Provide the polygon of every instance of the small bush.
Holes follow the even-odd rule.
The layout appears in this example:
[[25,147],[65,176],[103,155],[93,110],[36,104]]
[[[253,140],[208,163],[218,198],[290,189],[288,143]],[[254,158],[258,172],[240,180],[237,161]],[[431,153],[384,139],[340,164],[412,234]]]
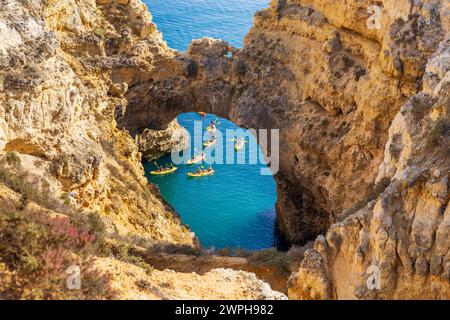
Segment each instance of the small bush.
[[73,241],[78,242],[79,238],[75,239],[74,235],[78,237],[81,233],[73,233],[73,229],[59,229],[56,225],[41,219],[47,215],[43,212],[27,212],[19,210],[6,210],[0,210],[0,256],[2,261],[10,271],[14,272],[15,276],[7,288],[0,287],[0,295],[13,299],[42,299],[59,298],[65,294],[65,268],[73,262],[69,250],[72,246]]
[[289,273],[289,260],[287,254],[279,251],[274,248],[264,250],[256,251],[248,258],[250,262],[256,265],[263,266],[272,266],[276,267],[281,271]]
[[101,256],[109,257],[113,257],[124,262],[133,264],[141,268],[148,274],[152,273],[155,269],[145,261],[136,251],[133,246],[122,242],[101,240],[98,245],[98,251]]
[[162,252],[170,254],[176,254],[195,255],[199,255],[201,251],[197,248],[193,247],[189,245],[181,245],[169,243],[158,243],[148,248],[148,253],[151,254],[156,254]]
[[5,158],[7,163],[11,166],[18,167],[21,165],[21,161],[20,157],[18,157],[16,153],[12,152],[8,152]]
[[231,256],[232,252],[232,250],[230,248],[226,247],[219,249],[215,252],[219,255],[222,256]]

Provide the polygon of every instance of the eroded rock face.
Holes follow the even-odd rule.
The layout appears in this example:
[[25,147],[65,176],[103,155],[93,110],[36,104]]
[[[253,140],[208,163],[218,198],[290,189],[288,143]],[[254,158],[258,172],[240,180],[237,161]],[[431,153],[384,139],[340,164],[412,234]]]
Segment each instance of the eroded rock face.
[[187,148],[190,141],[189,132],[178,124],[177,120],[175,118],[168,126],[166,130],[157,130],[145,129],[140,133],[137,134],[135,138],[136,143],[143,157],[147,161],[153,161],[164,155],[173,151],[181,151]]
[[[237,50],[218,40],[206,39],[194,41],[187,52],[177,54],[164,77],[141,82],[127,92],[128,111],[118,118],[119,125],[134,131],[133,114],[139,114],[140,122],[149,124],[152,128],[161,129],[181,111],[205,111],[229,118],[239,125],[251,128],[280,129],[280,172],[276,177],[278,188],[277,214],[282,229],[292,243],[302,244],[322,234],[316,242],[316,248],[308,253],[298,273],[291,278],[290,297],[297,298],[410,298],[416,297],[448,298],[448,224],[445,220],[448,201],[449,146],[448,141],[448,94],[449,6],[448,1],[380,1],[380,29],[368,27],[370,1],[289,0],[272,2],[270,8],[256,14],[254,26],[245,39],[244,49]],[[372,265],[379,267],[383,284],[380,290],[368,290],[366,269]],[[154,116],[158,109],[166,111]]]
[[122,235],[133,234],[152,241],[157,240],[192,243],[190,232],[182,226],[178,218],[151,189],[143,176],[141,156],[129,135],[117,130],[114,120],[114,110],[124,103],[124,96],[131,78],[136,79],[144,72],[152,69],[155,55],[170,56],[172,52],[167,49],[151,21],[151,17],[143,4],[138,1],[56,1],[9,1],[1,3],[0,18],[1,37],[0,48],[0,145],[3,157],[7,153],[16,153],[24,165],[15,168],[19,174],[25,173],[45,182],[56,199],[61,199],[87,211],[96,212],[102,217],[110,232]]
[[[381,29],[367,28],[369,1],[293,0],[273,1],[269,9],[259,12],[242,49],[238,50],[219,40],[205,39],[194,41],[187,53],[176,53],[166,47],[143,4],[139,0],[65,1],[23,1],[7,0],[0,4],[0,116],[1,184],[17,191],[8,198],[19,210],[28,197],[58,212],[54,203],[49,203],[35,193],[49,195],[44,198],[66,203],[82,212],[92,212],[101,217],[108,234],[130,242],[129,237],[146,242],[193,246],[195,240],[173,211],[143,177],[140,154],[133,138],[148,130],[164,130],[179,113],[187,111],[205,111],[229,118],[241,126],[258,129],[280,129],[280,173],[276,176],[279,195],[277,209],[280,226],[292,243],[301,244],[316,238],[313,249],[307,251],[299,269],[289,281],[289,297],[302,299],[355,298],[449,298],[449,109],[449,2],[441,0],[381,1]],[[231,277],[237,285],[252,275],[215,271],[209,276],[219,287]],[[377,271],[380,277],[379,286],[367,285]],[[247,297],[266,297],[260,287]],[[12,274],[14,270],[2,263],[2,274]],[[134,286],[121,296],[136,296]],[[176,275],[189,283],[193,277]],[[253,288],[253,277],[244,288]]]
[[[385,149],[385,157],[378,172],[377,181],[388,181],[386,189],[363,209],[332,226],[324,237],[319,237],[315,242],[314,249],[308,253],[299,270],[290,280],[290,297],[303,299],[318,298],[338,298],[355,299],[392,298],[396,299],[411,298],[446,299],[450,296],[449,226],[449,171],[450,142],[449,138],[450,84],[448,74],[432,94],[422,93],[412,98],[396,116],[389,130],[389,139]],[[369,284],[375,280],[374,276],[378,277],[379,287],[373,287]],[[323,283],[320,289],[314,284]]]
[[[153,140],[172,135],[179,127],[174,121],[165,132],[153,132],[156,136],[142,129],[150,127],[145,118],[135,122],[137,130],[128,132],[118,129],[115,118],[127,111],[129,91],[133,92],[133,86],[168,76],[174,63],[175,52],[167,48],[151,20],[151,15],[140,0],[101,0],[26,1],[7,0],[0,3],[0,239],[0,299],[133,299],[189,298],[284,299],[284,295],[277,293],[253,274],[237,271],[216,269],[203,276],[155,270],[135,254],[138,247],[143,250],[149,247],[170,247],[197,250],[198,244],[194,234],[182,224],[177,214],[161,197],[156,187],[147,182],[141,162],[142,156],[134,139],[138,137],[145,157],[151,158],[171,147]],[[70,290],[66,286],[66,268],[70,265],[80,267],[83,284],[81,290]]]

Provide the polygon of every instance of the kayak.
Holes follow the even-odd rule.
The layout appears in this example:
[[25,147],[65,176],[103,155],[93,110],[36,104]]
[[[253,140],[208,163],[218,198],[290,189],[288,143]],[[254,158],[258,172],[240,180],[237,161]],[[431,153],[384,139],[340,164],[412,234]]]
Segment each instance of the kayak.
[[200,173],[192,172],[186,174],[190,177],[195,177],[212,176],[214,173],[214,171],[210,172]]
[[235,150],[237,151],[243,148],[244,146],[244,142],[240,142],[242,143],[236,143],[235,146]]
[[215,128],[211,128],[211,126],[208,126],[206,129],[207,131],[213,134],[216,132],[216,128],[214,127]]
[[211,146],[215,144],[217,142],[215,141],[210,142],[212,141],[207,141],[209,142],[204,142],[203,146],[206,148]]
[[195,164],[199,162],[203,161],[203,157],[202,156],[198,156],[200,157],[196,157],[195,159],[188,160],[187,163],[189,165]]
[[159,171],[160,170],[151,171],[150,174],[153,175],[164,175],[172,173],[176,171],[177,169],[177,167],[172,167],[174,168],[171,168],[167,170]]

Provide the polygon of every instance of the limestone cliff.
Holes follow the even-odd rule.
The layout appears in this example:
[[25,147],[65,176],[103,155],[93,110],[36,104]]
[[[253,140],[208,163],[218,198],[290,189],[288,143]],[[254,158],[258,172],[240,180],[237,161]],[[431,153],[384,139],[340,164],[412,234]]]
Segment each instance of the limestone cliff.
[[[132,131],[147,123],[154,129],[163,129],[178,113],[186,111],[205,111],[229,118],[242,126],[258,129],[280,129],[280,171],[276,176],[278,187],[277,212],[280,226],[291,242],[300,245],[317,237],[314,248],[307,251],[299,269],[291,278],[289,294],[291,298],[449,298],[449,227],[448,218],[450,150],[449,133],[449,51],[450,9],[448,1],[430,0],[401,1],[387,0],[375,2],[380,11],[379,28],[368,28],[370,1],[287,0],[271,2],[271,7],[256,14],[254,26],[247,36],[243,49],[234,49],[223,41],[208,39],[194,41],[187,52],[176,54],[165,75],[137,83],[125,94],[129,104],[117,119],[120,126]],[[367,283],[374,267],[380,272],[381,288],[369,291]]]
[[136,143],[143,157],[147,161],[152,161],[159,158],[164,155],[173,151],[175,152],[185,150],[190,142],[187,130],[179,125],[175,118],[164,130],[158,130],[144,129],[135,136]]
[[[241,50],[219,40],[205,39],[194,41],[186,53],[178,53],[166,47],[143,4],[139,0],[29,1],[8,0],[0,3],[0,103],[1,197],[0,242],[15,246],[0,246],[1,295],[8,297],[52,297],[52,291],[67,297],[69,293],[53,290],[60,278],[45,282],[49,275],[59,275],[65,262],[82,264],[90,289],[76,297],[183,297],[187,295],[240,298],[270,297],[283,298],[247,274],[219,270],[199,276],[151,270],[147,260],[137,254],[137,247],[174,247],[178,250],[194,250],[195,238],[142,175],[141,156],[135,141],[144,141],[140,151],[152,152],[150,137],[160,134],[181,111],[204,111],[227,117],[240,125],[257,129],[280,129],[280,171],[276,176],[278,191],[277,211],[280,227],[293,244],[315,243],[298,258],[300,265],[290,278],[288,292],[290,298],[308,299],[349,298],[422,298],[445,299],[450,297],[449,217],[450,119],[449,2],[444,0],[385,0],[374,3],[380,8],[380,28],[368,28],[370,0],[273,0],[269,9],[259,12]],[[237,296],[216,289],[229,278],[236,287]],[[209,278],[206,287],[186,289],[186,283]],[[373,290],[367,284],[376,273],[380,277],[379,286]],[[32,242],[37,231],[43,241]],[[173,291],[163,286],[168,281],[175,287]],[[61,230],[71,232],[61,239]]]
[[[145,298],[189,297],[234,298],[284,298],[250,274],[225,270],[212,271],[203,276],[156,271],[133,253],[134,246],[187,248],[194,251],[197,246],[196,239],[174,211],[161,197],[157,189],[144,178],[140,152],[132,137],[141,131],[128,132],[118,129],[115,120],[127,105],[126,92],[140,82],[167,76],[167,66],[172,65],[175,52],[167,48],[151,20],[151,16],[142,2],[135,0],[65,0],[29,1],[8,0],[0,2],[0,243],[0,298],[135,298],[141,295]],[[82,269],[82,291],[69,291],[65,285],[66,269],[72,263]],[[217,291],[229,279],[233,284],[228,290],[237,289],[234,293]],[[188,284],[205,280],[205,284],[196,289]],[[142,130],[152,123],[136,123]],[[173,285],[172,289],[165,288],[165,279]]]

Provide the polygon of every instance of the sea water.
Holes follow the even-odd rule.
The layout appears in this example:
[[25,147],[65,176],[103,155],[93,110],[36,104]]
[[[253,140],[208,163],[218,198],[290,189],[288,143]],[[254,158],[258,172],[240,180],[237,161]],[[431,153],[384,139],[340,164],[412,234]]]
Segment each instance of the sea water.
[[242,47],[244,37],[251,27],[253,23],[253,17],[256,11],[268,7],[270,0],[144,0],[148,7],[158,28],[163,34],[165,40],[170,47],[184,52],[193,39],[198,39],[206,36],[225,40],[235,47]]
[[[214,176],[199,178],[189,178],[186,173],[195,171],[198,166],[177,165],[178,169],[174,174],[163,176],[153,176],[148,173],[156,168],[153,162],[144,164],[148,179],[157,185],[164,197],[180,215],[183,222],[188,225],[197,236],[204,247],[222,248],[227,247],[250,249],[262,249],[274,246],[277,238],[275,234],[275,218],[276,186],[272,176],[261,175],[261,168],[265,167],[264,161],[252,152],[260,154],[258,149],[250,150],[249,144],[238,153],[246,158],[246,164],[227,164],[213,165],[215,172]],[[192,39],[208,36],[223,39],[238,47],[242,45],[243,38],[251,26],[254,13],[258,10],[266,7],[269,1],[255,0],[193,0],[189,1],[173,0],[145,1],[159,30],[163,32],[164,38],[170,47],[185,51]],[[224,133],[226,129],[235,129],[239,128],[232,122],[209,114],[204,118],[197,113],[186,113],[178,116],[178,122],[189,131],[192,136],[194,132],[194,121],[203,121],[203,127],[205,131],[211,120],[216,120],[220,123],[217,128]],[[156,161],[159,165],[169,165],[172,161],[171,156],[167,155]],[[248,164],[250,156],[256,156],[260,161],[256,164]]]

